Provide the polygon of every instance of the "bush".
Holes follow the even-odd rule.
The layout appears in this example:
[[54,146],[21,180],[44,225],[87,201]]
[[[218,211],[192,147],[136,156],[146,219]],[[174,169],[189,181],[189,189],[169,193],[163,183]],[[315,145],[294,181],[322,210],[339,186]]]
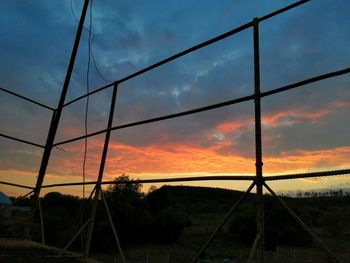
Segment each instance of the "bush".
[[[281,245],[290,246],[311,245],[312,241],[308,235],[280,204],[266,196],[264,200],[265,213],[264,217],[265,223],[265,245],[266,249],[275,249],[276,246]],[[251,245],[255,239],[257,226],[256,217],[256,210],[254,206],[250,206],[249,208],[238,212],[229,225],[228,232],[228,236],[237,242],[243,243],[247,245]],[[307,216],[294,208],[295,212],[302,217],[304,222],[308,223]]]
[[182,232],[188,221],[188,219],[186,215],[170,206],[164,209],[157,215],[156,219],[155,235],[159,241],[166,242],[172,242],[176,241]]

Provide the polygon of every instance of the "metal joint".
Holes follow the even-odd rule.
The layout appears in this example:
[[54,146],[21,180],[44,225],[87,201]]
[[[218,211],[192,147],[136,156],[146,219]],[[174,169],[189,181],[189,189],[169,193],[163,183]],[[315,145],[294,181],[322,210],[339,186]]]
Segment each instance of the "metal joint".
[[263,167],[263,164],[265,164],[261,161],[257,161],[255,164],[256,167]]
[[260,100],[262,97],[262,93],[260,91],[256,91],[253,96],[254,96],[254,100]]

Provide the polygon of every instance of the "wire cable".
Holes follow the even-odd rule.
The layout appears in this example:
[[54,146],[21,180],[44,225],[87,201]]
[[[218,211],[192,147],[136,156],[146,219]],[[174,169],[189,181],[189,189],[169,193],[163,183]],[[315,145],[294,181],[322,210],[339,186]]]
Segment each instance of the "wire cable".
[[[97,74],[100,78],[102,80],[107,83],[110,83],[114,81],[108,79],[104,76],[103,75],[97,64],[93,51],[93,44],[95,37],[95,35],[90,28],[83,27],[85,31],[92,35],[90,53],[91,51],[91,56],[94,68],[95,68]],[[73,4],[73,0],[71,0],[70,3],[70,8],[72,15],[77,23],[79,23],[79,21],[76,16],[74,10]]]
[[[71,0],[70,3],[70,10],[74,19],[77,23],[78,25],[79,23],[79,21],[76,15],[75,14],[73,4],[73,0]],[[83,26],[83,28],[85,31],[89,32],[89,29]]]
[[[93,49],[92,47],[91,49],[91,54],[93,65],[98,75],[104,82],[109,83],[113,82],[112,80],[105,78],[99,69],[99,66],[98,68],[97,63],[94,56]],[[94,38],[93,36],[92,43],[93,43]]]

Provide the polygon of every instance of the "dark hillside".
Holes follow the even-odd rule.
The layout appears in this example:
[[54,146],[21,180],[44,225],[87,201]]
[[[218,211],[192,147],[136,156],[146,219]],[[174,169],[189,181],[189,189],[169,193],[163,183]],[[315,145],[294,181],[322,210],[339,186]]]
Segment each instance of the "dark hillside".
[[[226,213],[237,200],[244,194],[240,191],[231,190],[219,188],[204,187],[182,186],[164,186],[158,190],[166,191],[168,196],[173,203],[179,208],[185,210],[188,214],[207,213]],[[254,194],[248,194],[246,201],[241,204],[244,206],[248,203],[254,202]]]
[[[217,188],[184,186],[164,186],[157,190],[164,192],[163,196],[177,208],[185,212],[189,217],[192,224],[185,229],[186,239],[204,240],[225,215],[242,194],[242,192],[238,191]],[[304,197],[293,198],[284,196],[282,198],[303,221],[315,232],[324,239],[331,240],[334,244],[334,239],[339,240],[340,247],[342,243],[341,240],[350,240],[350,197],[346,196],[318,197]],[[265,217],[266,247],[273,250],[278,246],[295,246],[310,247],[314,246],[312,239],[306,234],[289,214],[274,197],[266,194],[264,199]],[[221,233],[221,239],[249,246],[253,242],[256,232],[256,223],[255,219],[256,213],[256,204],[255,193],[250,193],[233,214]]]
[[[155,248],[162,250],[166,245],[168,253],[195,253],[208,238],[236,201],[242,196],[243,192],[217,188],[182,186],[166,186],[153,190],[146,194],[139,191],[140,187],[120,187],[116,188],[110,187],[105,192],[114,222],[123,246],[131,250],[135,248],[135,253],[152,254]],[[303,221],[337,253],[344,255],[350,245],[350,196],[313,196],[293,198],[281,197]],[[251,245],[256,235],[256,195],[251,192],[236,210],[208,248],[205,254],[211,258],[220,258],[224,255],[233,255],[237,258],[248,253]],[[264,195],[266,248],[271,251],[282,251],[281,248],[303,249],[308,252],[317,247],[313,241],[300,227],[276,199],[269,195]],[[49,193],[42,198],[46,231],[46,238],[49,245],[62,247],[79,225],[77,221],[77,213],[82,203],[82,199],[57,193]],[[100,253],[113,253],[115,249],[115,244],[108,220],[101,200],[98,209],[92,247],[92,251]],[[23,228],[32,228],[31,232],[27,231],[32,239],[40,241],[40,229],[36,220],[21,219],[17,214],[15,220],[2,220],[0,229],[3,237],[16,238],[22,238]],[[75,242],[71,248],[80,252],[80,242]],[[33,199],[26,199],[24,204],[34,207]],[[88,203],[85,218],[89,213],[92,205]]]

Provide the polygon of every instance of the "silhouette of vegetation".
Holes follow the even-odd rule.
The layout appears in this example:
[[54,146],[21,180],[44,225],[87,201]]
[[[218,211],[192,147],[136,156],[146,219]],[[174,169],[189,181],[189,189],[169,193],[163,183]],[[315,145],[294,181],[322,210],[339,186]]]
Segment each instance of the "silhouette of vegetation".
[[[110,185],[104,193],[115,225],[121,242],[125,244],[145,242],[175,242],[185,227],[188,220],[186,214],[175,207],[172,201],[167,198],[163,188],[151,190],[147,195],[141,192],[142,184],[134,183],[127,175],[123,175],[115,179],[116,184]],[[96,235],[94,247],[106,249],[106,247],[115,248],[115,243],[113,235],[110,235],[111,227],[106,216],[102,203],[99,207],[98,217],[96,221],[95,235]]]
[[[50,192],[41,198],[41,202],[43,213],[45,228],[45,239],[46,243],[51,245],[58,246],[62,246],[65,241],[67,237],[71,236],[71,225],[74,224],[77,211],[81,201],[78,197],[69,195],[64,195],[58,192]],[[33,239],[37,241],[41,241],[39,214],[38,210],[35,204],[35,200],[32,200],[33,203],[32,206],[35,212],[34,218],[35,218],[33,227],[32,231],[32,235]]]
[[[265,247],[270,250],[275,249],[277,245],[282,246],[308,246],[312,245],[312,241],[309,237],[300,227],[284,208],[275,200],[270,196],[265,196],[264,200],[265,216]],[[228,234],[237,242],[243,242],[247,245],[251,245],[255,239],[256,233],[256,210],[253,204],[247,209],[241,211],[238,215],[234,216],[229,226]],[[310,223],[307,216],[299,209],[295,205],[291,204],[292,209],[310,226]]]
[[[137,243],[142,244],[149,242],[156,243],[166,243],[178,241],[185,227],[190,226],[192,220],[202,219],[209,215],[219,219],[225,214],[241,195],[242,192],[206,187],[172,186],[163,186],[158,189],[154,187],[146,194],[141,191],[143,185],[133,182],[126,174],[115,179],[115,184],[108,186],[104,192],[112,217],[122,244],[129,245]],[[282,197],[306,224],[322,235],[337,237],[345,236],[346,229],[350,229],[350,219],[349,197],[347,192],[331,190],[328,194],[311,192],[297,194],[297,198]],[[60,247],[64,246],[90,214],[92,201],[88,202],[84,199],[52,191],[41,198],[45,227],[45,235],[47,244]],[[273,196],[265,195],[264,201],[265,213],[265,221],[266,249],[273,249],[277,246],[312,246],[312,241]],[[229,240],[238,244],[251,245],[256,235],[256,201],[255,194],[249,194],[247,198],[233,215],[223,230],[222,240]],[[115,250],[115,242],[111,227],[103,203],[99,201],[91,248],[96,251],[110,251]],[[18,226],[13,226],[9,223],[0,231],[7,236],[22,237],[23,231],[15,231],[19,225],[30,224],[32,231],[29,236],[36,241],[41,241],[39,216],[35,206],[36,200],[25,198],[17,203],[21,206],[31,206],[34,213],[34,221],[27,218],[24,221],[10,219]],[[71,248],[81,250],[82,241],[78,238]],[[81,217],[80,209],[86,202],[85,211]]]

